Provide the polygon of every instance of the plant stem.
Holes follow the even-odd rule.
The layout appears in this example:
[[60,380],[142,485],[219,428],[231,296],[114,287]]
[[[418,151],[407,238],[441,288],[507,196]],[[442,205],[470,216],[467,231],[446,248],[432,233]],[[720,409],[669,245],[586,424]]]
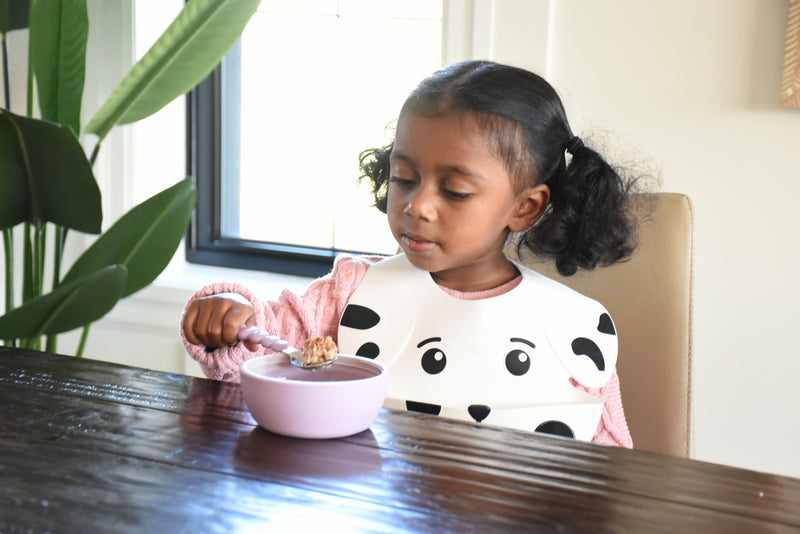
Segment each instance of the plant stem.
[[101,144],[101,141],[98,140],[98,141],[93,149],[92,153],[89,160],[90,165],[92,168],[94,164],[98,155]]
[[44,294],[44,273],[45,253],[47,237],[47,224],[43,224],[38,227],[35,236],[35,241],[36,245],[35,252],[35,265],[37,276],[36,296],[40,296]]
[[34,295],[33,252],[33,241],[31,233],[32,229],[31,223],[25,222],[23,229],[23,274],[22,297],[22,303],[26,302],[31,299]]
[[52,287],[54,289],[60,285],[60,273],[63,256],[64,248],[68,230],[69,229],[60,225],[55,225],[54,250],[54,261]]
[[[26,105],[26,115],[33,118],[34,100],[34,93],[33,52],[32,47],[28,46],[28,53],[27,92]],[[34,273],[26,269],[25,275],[31,277],[28,285],[23,282],[23,302],[28,298],[32,298],[35,294],[35,289],[37,287],[37,282],[33,277]],[[36,264],[35,261],[35,246],[27,251],[24,259],[26,266],[35,271]],[[29,223],[25,224],[25,241],[26,247],[33,245],[30,239],[29,230]],[[37,348],[41,346],[41,341],[38,337],[34,340],[28,340],[36,342],[32,347],[30,342],[28,348]],[[29,165],[27,161],[27,155],[23,155],[25,160],[28,173],[30,175]],[[27,298],[24,295],[26,288],[30,291]],[[37,221],[39,215],[34,209],[34,216]],[[37,232],[35,227],[33,232]]]
[[5,101],[5,109],[11,112],[10,87],[8,59],[8,55],[6,34],[2,32],[2,46],[3,74]]
[[[14,257],[13,250],[13,236],[12,229],[8,228],[3,230],[4,251],[5,265],[5,312],[11,311],[14,307],[14,284],[13,261]],[[4,345],[9,346],[15,346],[15,339],[4,339]]]
[[75,355],[75,357],[80,358],[82,357],[88,337],[89,330],[92,323],[87,323],[89,324],[84,325],[79,345]]
[[33,102],[34,96],[33,91],[34,81],[33,64],[34,66],[33,57],[33,49],[29,45],[28,50],[27,94],[26,105],[27,117],[33,117],[33,110],[34,106]]
[[42,253],[43,229],[41,225],[35,224],[31,224],[31,229],[32,233],[29,238],[31,245],[30,274],[30,291],[29,298],[33,298],[41,295],[43,286],[42,281],[42,266],[43,268]]
[[48,352],[55,353],[57,350],[57,341],[58,335],[50,335],[45,339],[47,339],[45,349]]
[[5,311],[7,312],[14,308],[14,300],[13,293],[14,289],[13,266],[14,253],[13,248],[13,236],[12,229],[8,228],[3,230],[4,251],[5,265]]
[[[55,225],[53,263],[52,286],[53,291],[60,285],[60,274],[64,248],[68,228],[60,225]],[[57,348],[57,344],[58,334],[52,334],[47,336],[46,349],[49,352],[56,352]]]
[[[14,300],[13,243],[13,234],[11,228],[5,228],[3,232],[5,267],[5,313],[14,308]],[[5,100],[5,109],[10,111],[11,103],[7,43],[6,34],[2,32],[1,45],[2,49],[3,71],[3,81]],[[4,345],[9,346],[15,346],[15,339],[4,339]]]
[[[23,303],[42,294],[43,288],[42,277],[43,279],[43,244],[45,237],[43,225],[37,224],[25,223],[24,232],[24,240],[23,297]],[[36,338],[30,339],[26,345],[26,348],[39,349],[41,346],[41,338],[37,336]]]
[[[35,290],[35,296],[38,297],[44,294],[44,273],[45,251],[47,236],[47,224],[34,225],[34,266],[36,279]],[[42,339],[39,335],[35,340],[35,350],[41,350],[42,346]]]

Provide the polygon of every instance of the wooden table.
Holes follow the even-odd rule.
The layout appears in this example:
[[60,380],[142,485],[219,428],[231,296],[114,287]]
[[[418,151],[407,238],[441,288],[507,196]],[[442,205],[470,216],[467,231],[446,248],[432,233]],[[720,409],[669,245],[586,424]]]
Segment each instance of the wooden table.
[[339,440],[300,440],[273,435],[255,426],[244,406],[237,385],[71,357],[0,347],[0,532],[312,532],[312,528],[322,532],[668,532],[737,533],[794,532],[800,530],[800,480],[706,463],[446,420],[413,413],[383,411],[367,432]]

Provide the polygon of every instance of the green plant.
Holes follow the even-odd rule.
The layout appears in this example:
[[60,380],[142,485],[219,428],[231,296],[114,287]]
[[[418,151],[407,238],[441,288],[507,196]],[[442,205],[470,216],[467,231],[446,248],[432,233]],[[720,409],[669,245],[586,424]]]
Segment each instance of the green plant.
[[[97,137],[89,159],[78,139],[89,27],[86,0],[0,0],[0,31],[2,35],[3,73],[6,100],[4,109],[0,109],[0,228],[3,232],[5,264],[5,315],[0,316],[0,338],[7,344],[39,349],[45,336],[47,350],[55,350],[57,334],[82,327],[84,332],[76,355],[82,354],[90,324],[107,314],[119,300],[150,284],[169,262],[185,232],[196,200],[192,179],[186,178],[133,208],[104,232],[61,277],[64,245],[69,230],[100,235],[102,222],[101,195],[92,167],[104,139],[114,126],[144,119],[198,84],[238,39],[260,0],[191,0],[142,59],[136,63],[86,125],[85,132]],[[26,116],[11,113],[6,33],[29,28],[28,98]],[[20,305],[15,307],[15,239],[22,239],[23,256],[16,270],[21,273]],[[34,118],[34,83],[41,117]],[[49,292],[45,292],[44,273],[52,270]]]

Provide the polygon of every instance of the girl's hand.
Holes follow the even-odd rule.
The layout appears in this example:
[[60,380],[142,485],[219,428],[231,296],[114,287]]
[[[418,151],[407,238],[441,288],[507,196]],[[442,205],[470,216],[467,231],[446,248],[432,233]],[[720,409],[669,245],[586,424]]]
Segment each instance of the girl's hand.
[[[242,325],[252,326],[256,323],[255,312],[248,300],[238,293],[222,293],[196,299],[190,304],[184,316],[182,328],[187,340],[194,344],[210,347],[221,347],[227,345],[232,345],[238,342],[237,335]],[[252,351],[258,350],[259,345],[246,341],[245,346]]]

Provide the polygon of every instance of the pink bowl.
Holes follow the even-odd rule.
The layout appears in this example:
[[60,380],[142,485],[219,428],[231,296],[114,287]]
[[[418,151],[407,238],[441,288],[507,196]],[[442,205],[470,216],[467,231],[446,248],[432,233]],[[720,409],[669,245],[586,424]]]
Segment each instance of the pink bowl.
[[291,365],[284,354],[278,353],[253,358],[244,362],[241,367],[241,384],[246,405],[257,423],[266,430],[288,436],[304,438],[333,438],[351,435],[365,430],[375,420],[385,398],[388,385],[388,376],[386,370],[381,364],[366,358],[339,354],[335,362],[327,368],[315,370],[304,370]]

